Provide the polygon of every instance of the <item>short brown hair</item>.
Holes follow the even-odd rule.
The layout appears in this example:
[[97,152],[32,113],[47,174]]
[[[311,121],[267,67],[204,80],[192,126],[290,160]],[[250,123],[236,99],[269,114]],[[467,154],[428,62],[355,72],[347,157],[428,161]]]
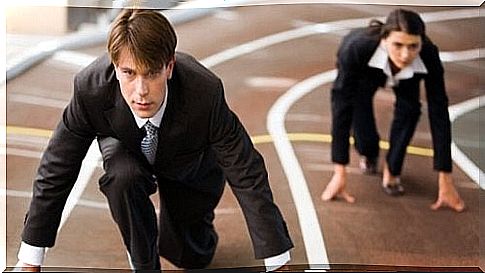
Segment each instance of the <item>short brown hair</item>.
[[177,42],[176,34],[171,24],[159,11],[138,9],[126,9],[121,11],[112,24],[107,43],[107,49],[111,59],[114,64],[118,64],[121,52],[124,48],[132,55],[135,60],[137,67],[152,70],[158,70],[169,63],[173,59]]

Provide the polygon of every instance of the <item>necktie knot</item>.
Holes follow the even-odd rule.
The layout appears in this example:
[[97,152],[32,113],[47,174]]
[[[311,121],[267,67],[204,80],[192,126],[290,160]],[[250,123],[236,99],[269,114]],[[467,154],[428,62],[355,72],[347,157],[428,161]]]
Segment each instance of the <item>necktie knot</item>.
[[145,130],[146,134],[144,138],[142,139],[141,144],[141,149],[143,153],[146,157],[150,164],[153,164],[155,160],[156,153],[158,141],[157,127],[154,125],[149,121],[147,121],[143,128]]
[[151,136],[156,135],[157,131],[157,127],[154,125],[149,121],[147,121],[143,127],[145,130],[147,136]]

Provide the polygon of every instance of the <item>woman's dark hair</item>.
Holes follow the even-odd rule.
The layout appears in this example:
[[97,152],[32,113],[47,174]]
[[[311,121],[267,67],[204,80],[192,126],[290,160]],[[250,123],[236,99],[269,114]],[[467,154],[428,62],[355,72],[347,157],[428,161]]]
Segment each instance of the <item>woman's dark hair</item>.
[[380,38],[387,38],[392,31],[399,31],[404,32],[408,34],[421,36],[424,40],[425,36],[425,25],[423,21],[420,16],[416,13],[412,11],[403,9],[395,9],[388,15],[385,23],[383,23],[378,20],[374,19],[370,22],[368,27],[370,32],[375,34],[379,34]]

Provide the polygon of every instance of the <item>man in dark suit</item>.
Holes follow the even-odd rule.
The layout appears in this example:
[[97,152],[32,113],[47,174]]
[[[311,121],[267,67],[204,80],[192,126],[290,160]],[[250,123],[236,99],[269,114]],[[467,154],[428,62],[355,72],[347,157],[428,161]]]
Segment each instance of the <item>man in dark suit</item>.
[[[120,231],[134,269],[139,270],[160,269],[159,256],[163,256],[177,266],[184,268],[204,268],[210,263],[215,251],[218,238],[213,226],[214,210],[220,199],[227,179],[243,211],[251,237],[256,258],[265,259],[266,265],[284,265],[289,259],[289,251],[293,246],[281,213],[274,203],[263,158],[254,148],[245,129],[226,103],[221,80],[190,56],[175,52],[177,39],[172,26],[159,12],[147,10],[124,10],[114,21],[108,39],[108,54],[101,57],[75,76],[74,94],[62,117],[43,156],[34,182],[33,197],[25,222],[19,259],[25,265],[40,266],[44,254],[43,249],[54,245],[63,207],[79,172],[82,161],[92,141],[97,138],[103,159],[105,174],[99,179],[100,189],[107,198],[111,213]],[[159,227],[155,209],[149,197],[158,190],[160,197]]]
[[352,127],[357,151],[362,155],[361,167],[365,173],[376,173],[379,150],[379,137],[374,119],[373,96],[378,88],[386,86],[393,89],[396,96],[394,116],[390,133],[390,146],[383,169],[382,187],[387,194],[397,196],[404,193],[404,189],[400,182],[400,176],[407,146],[410,142],[420,116],[420,81],[424,79],[434,152],[434,167],[439,173],[439,191],[437,200],[430,208],[448,207],[461,212],[464,208],[464,204],[453,184],[451,173],[452,169],[451,152],[451,134],[448,110],[448,99],[445,91],[444,72],[436,47],[425,34],[425,25],[418,14],[409,10],[397,9],[389,14],[385,24],[373,19],[368,28],[351,31],[343,40],[337,55],[338,76],[332,89],[332,160],[334,164],[334,175],[321,196],[324,201],[340,196],[349,202],[354,202],[354,197],[346,191],[346,172],[345,167],[349,162],[349,136]]

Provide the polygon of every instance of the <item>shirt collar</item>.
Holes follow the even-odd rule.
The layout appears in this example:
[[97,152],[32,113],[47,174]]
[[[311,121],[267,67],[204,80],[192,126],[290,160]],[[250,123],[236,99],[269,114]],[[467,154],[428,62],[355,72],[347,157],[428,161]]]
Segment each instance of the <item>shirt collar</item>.
[[168,88],[166,85],[166,88],[164,100],[160,108],[155,115],[149,118],[141,118],[137,116],[131,107],[130,108],[134,117],[138,127],[141,128],[144,126],[147,121],[149,121],[154,125],[159,128],[166,108],[168,96]]
[[391,86],[394,86],[399,80],[412,78],[416,73],[427,74],[428,72],[420,56],[418,55],[411,64],[402,69],[397,74],[393,75],[392,74],[389,60],[389,56],[384,46],[380,44],[375,51],[368,63],[369,66],[380,69],[388,76],[388,81],[391,80]]

